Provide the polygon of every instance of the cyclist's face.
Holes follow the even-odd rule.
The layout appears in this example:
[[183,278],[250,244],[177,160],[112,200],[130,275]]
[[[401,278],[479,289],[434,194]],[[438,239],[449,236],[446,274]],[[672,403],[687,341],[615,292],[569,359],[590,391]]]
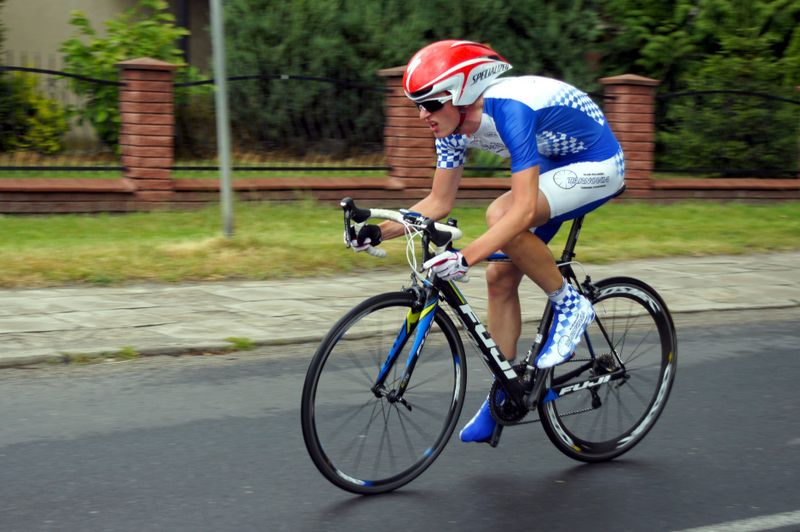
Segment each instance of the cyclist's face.
[[441,109],[432,113],[423,108],[420,108],[419,115],[420,119],[427,123],[435,137],[440,138],[445,137],[453,133],[459,124],[460,120],[460,112],[452,103],[452,101],[445,101]]

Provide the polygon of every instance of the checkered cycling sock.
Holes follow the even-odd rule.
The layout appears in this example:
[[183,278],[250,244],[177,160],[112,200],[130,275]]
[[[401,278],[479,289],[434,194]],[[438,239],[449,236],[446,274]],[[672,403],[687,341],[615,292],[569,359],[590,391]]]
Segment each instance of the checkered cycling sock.
[[563,279],[561,287],[557,290],[553,292],[547,294],[549,300],[556,305],[560,305],[570,292],[569,291],[569,286],[566,280],[567,279]]
[[565,282],[561,289],[549,296],[554,311],[552,324],[547,341],[536,359],[536,365],[541,369],[548,368],[566,361],[570,359],[574,353],[575,347],[580,343],[581,337],[590,323],[594,318],[594,312],[590,302],[573,287]]

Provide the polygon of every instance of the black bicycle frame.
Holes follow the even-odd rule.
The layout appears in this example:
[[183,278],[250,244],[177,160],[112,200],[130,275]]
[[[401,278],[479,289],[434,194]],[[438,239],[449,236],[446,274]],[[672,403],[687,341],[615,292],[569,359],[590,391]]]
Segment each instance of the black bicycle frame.
[[[452,281],[444,281],[434,276],[423,286],[416,285],[410,289],[415,295],[415,303],[410,310],[372,389],[376,396],[385,395],[392,402],[398,401],[411,408],[402,398],[424,343],[442,299],[452,308],[481,354],[488,368],[511,399],[519,408],[532,409],[538,400],[548,401],[586,388],[590,388],[623,377],[624,369],[567,386],[567,381],[592,367],[592,360],[553,381],[552,386],[545,394],[544,388],[547,375],[551,370],[538,370],[533,362],[547,334],[546,328],[551,322],[553,310],[548,304],[541,319],[535,340],[522,365],[516,368],[508,362],[459,289]],[[575,256],[574,251],[582,227],[584,216],[574,218],[558,267],[564,277],[582,293],[591,287],[588,277],[583,286],[579,283],[570,263]],[[387,392],[384,385],[389,371],[412,335],[414,339],[400,383],[396,389]],[[429,258],[428,245],[424,238],[425,259]],[[610,343],[605,330],[598,318],[598,324],[603,334]],[[590,353],[594,352],[587,334],[586,340]]]

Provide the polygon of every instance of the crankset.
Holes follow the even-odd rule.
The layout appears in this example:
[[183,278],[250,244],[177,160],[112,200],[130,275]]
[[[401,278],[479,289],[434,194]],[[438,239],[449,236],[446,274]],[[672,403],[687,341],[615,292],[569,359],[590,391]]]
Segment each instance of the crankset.
[[512,400],[508,398],[506,393],[496,380],[491,387],[489,396],[491,400],[489,401],[491,414],[498,424],[506,426],[518,424],[528,413],[527,409],[517,407]]

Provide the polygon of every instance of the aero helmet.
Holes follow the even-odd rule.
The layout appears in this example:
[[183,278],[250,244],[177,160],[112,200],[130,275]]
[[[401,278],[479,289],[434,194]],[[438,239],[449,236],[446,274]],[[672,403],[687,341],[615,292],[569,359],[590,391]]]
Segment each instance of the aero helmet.
[[444,92],[450,93],[454,106],[464,106],[474,103],[495,78],[513,67],[501,56],[485,45],[469,41],[443,40],[429,45],[418,51],[410,60],[404,74],[402,82],[405,95],[416,103],[422,102],[434,95]]

